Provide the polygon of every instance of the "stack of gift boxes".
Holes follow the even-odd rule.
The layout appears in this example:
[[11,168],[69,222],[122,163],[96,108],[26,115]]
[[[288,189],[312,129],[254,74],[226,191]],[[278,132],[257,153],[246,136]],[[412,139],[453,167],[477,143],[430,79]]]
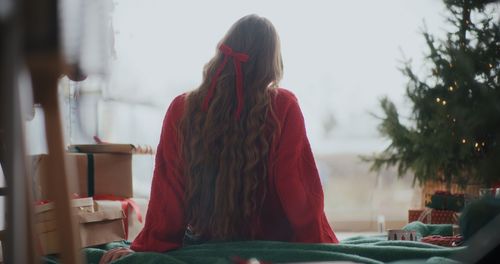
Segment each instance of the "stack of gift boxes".
[[464,194],[453,194],[449,192],[445,191],[436,191],[428,200],[427,204],[425,209],[409,210],[408,222],[420,221],[426,224],[458,224],[458,217],[464,206],[465,201]]
[[[71,205],[77,221],[80,240],[82,247],[93,246],[124,239],[125,235],[123,227],[123,220],[124,216],[122,210],[106,210],[96,211],[93,198],[79,198],[73,199]],[[57,234],[57,227],[55,219],[54,206],[53,202],[39,202],[35,208],[35,229],[37,233],[40,250],[44,255],[58,253]]]
[[[82,247],[94,246],[115,241],[126,240],[133,241],[144,225],[148,203],[148,199],[133,197],[132,165],[132,155],[138,152],[133,145],[125,144],[100,144],[96,145],[76,145],[69,148],[71,152],[67,152],[65,158],[68,168],[74,168],[69,170],[68,177],[73,185],[69,186],[74,198],[71,203],[79,226],[79,233]],[[35,211],[36,231],[38,235],[41,250],[43,254],[49,254],[58,253],[55,219],[53,210],[54,206],[48,193],[46,180],[50,175],[50,169],[46,165],[47,155],[42,155],[35,158],[35,196],[37,200]]]

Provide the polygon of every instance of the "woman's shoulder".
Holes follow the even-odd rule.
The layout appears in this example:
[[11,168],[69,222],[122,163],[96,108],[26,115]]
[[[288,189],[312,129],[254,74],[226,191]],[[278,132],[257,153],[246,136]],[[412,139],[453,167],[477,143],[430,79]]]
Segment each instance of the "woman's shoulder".
[[288,109],[291,106],[298,106],[298,100],[295,94],[291,91],[287,89],[283,88],[275,88],[274,91],[274,101],[275,107],[280,108],[284,110]]
[[281,88],[274,88],[276,100],[285,101],[297,101],[297,98],[293,92],[285,88]]
[[167,110],[167,114],[170,115],[172,115],[175,119],[179,118],[182,114],[184,110],[184,107],[185,103],[188,93],[182,93],[184,94],[177,95],[171,102]]
[[295,112],[300,111],[300,107],[297,98],[293,92],[287,89],[283,88],[273,88],[273,109],[276,116],[279,120],[285,121],[287,116],[291,111],[295,113]]
[[[285,88],[274,88],[272,91],[272,95],[275,107],[278,108],[275,110],[282,110],[284,113],[291,106],[298,106],[298,100],[295,94],[291,91]],[[178,95],[173,99],[168,108],[167,112],[172,114],[172,115],[177,117],[181,116],[184,110],[185,104],[189,93],[183,93]]]

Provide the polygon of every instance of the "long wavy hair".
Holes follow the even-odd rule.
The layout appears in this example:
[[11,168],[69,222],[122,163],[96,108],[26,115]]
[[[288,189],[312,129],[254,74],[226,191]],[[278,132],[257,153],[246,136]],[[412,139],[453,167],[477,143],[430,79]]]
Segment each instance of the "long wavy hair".
[[232,62],[228,62],[219,76],[213,97],[207,111],[202,111],[202,104],[216,70],[223,60],[224,54],[217,49],[216,54],[204,67],[202,84],[196,89],[186,96],[186,105],[179,132],[185,166],[184,170],[186,178],[185,196],[186,208],[186,220],[196,234],[208,240],[231,240],[250,239],[254,236],[249,230],[249,226],[255,223],[264,200],[268,170],[269,153],[274,136],[280,129],[272,108],[271,99],[278,84],[282,77],[283,67],[281,56],[279,38],[275,29],[271,22],[265,18],[254,15],[248,15],[237,21],[230,29],[218,45],[225,44],[237,52],[243,52],[249,55],[249,60],[242,64],[244,87],[244,105],[239,119],[233,118],[237,105],[235,82],[235,68]]

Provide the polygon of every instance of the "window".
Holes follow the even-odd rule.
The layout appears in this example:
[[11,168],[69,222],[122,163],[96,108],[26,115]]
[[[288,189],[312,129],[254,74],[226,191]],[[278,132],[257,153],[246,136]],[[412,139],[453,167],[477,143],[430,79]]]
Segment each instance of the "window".
[[[388,170],[379,174],[369,172],[369,164],[361,162],[359,155],[381,151],[388,143],[378,136],[376,128],[378,121],[370,114],[379,111],[378,98],[386,94],[397,103],[399,108],[408,110],[403,99],[406,81],[398,69],[402,57],[419,59],[424,51],[424,41],[419,32],[425,18],[432,32],[438,32],[443,23],[438,11],[442,9],[441,3],[432,0],[405,2],[397,1],[318,1],[312,2],[268,1],[260,0],[245,4],[228,0],[220,1],[182,2],[116,0],[109,17],[114,34],[110,37],[115,56],[111,59],[109,75],[97,78],[90,77],[79,85],[79,113],[82,113],[78,136],[70,139],[75,143],[91,142],[94,134],[109,142],[129,142],[157,146],[162,119],[168,104],[178,94],[196,88],[201,79],[202,66],[213,56],[217,43],[232,23],[246,14],[255,13],[269,18],[275,25],[280,35],[285,68],[285,74],[282,86],[292,90],[298,97],[305,117],[308,134],[322,179],[325,193],[325,210],[336,231],[377,230],[379,224],[398,228],[407,222],[407,209],[420,205],[420,190],[413,187],[411,174],[403,179],[397,179],[395,170]],[[151,177],[150,160],[138,171],[142,182]],[[66,79],[61,81],[62,88],[71,91],[73,83]],[[138,192],[146,196],[150,186],[143,184]]]

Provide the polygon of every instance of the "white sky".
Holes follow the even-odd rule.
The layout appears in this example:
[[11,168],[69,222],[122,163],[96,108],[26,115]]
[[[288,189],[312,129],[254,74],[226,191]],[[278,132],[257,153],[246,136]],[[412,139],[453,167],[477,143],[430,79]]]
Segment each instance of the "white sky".
[[[234,22],[242,16],[253,13],[266,17],[272,21],[280,35],[285,69],[285,74],[282,86],[295,92],[301,103],[311,144],[315,153],[363,153],[381,150],[386,144],[376,130],[377,121],[369,112],[379,112],[378,99],[386,94],[407,112],[409,105],[403,98],[406,80],[398,70],[403,50],[406,57],[413,58],[416,69],[420,68],[426,47],[420,32],[424,19],[431,32],[443,35],[444,19],[443,15],[444,5],[438,0],[326,1],[232,1],[228,0],[208,1],[121,0],[116,2],[113,14],[113,25],[116,32],[115,39],[116,59],[113,63],[110,92],[111,96],[127,100],[154,104],[164,109],[177,94],[197,87],[201,80],[202,66],[213,56],[216,44]],[[336,125],[331,133],[324,133],[323,124],[330,112],[335,117]]]

